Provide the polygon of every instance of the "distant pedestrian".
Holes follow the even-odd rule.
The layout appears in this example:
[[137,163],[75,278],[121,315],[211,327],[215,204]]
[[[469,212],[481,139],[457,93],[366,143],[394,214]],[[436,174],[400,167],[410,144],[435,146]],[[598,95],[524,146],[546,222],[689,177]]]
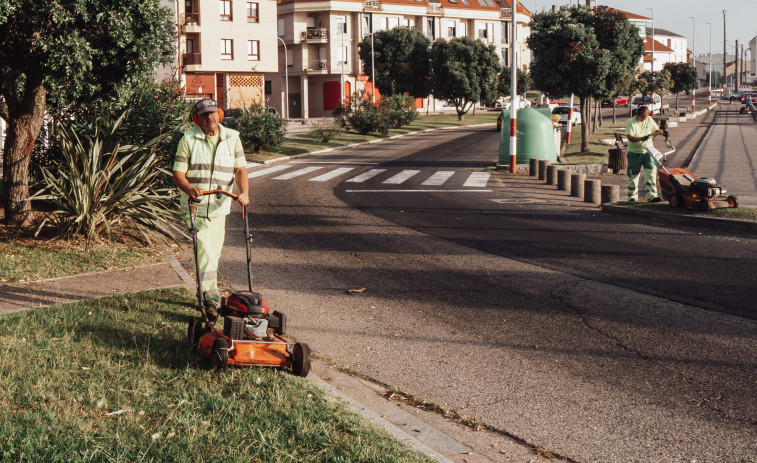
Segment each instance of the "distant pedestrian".
[[652,144],[650,137],[654,134],[663,133],[653,118],[648,116],[649,110],[647,106],[640,105],[637,110],[636,115],[629,120],[626,126],[625,134],[629,140],[627,157],[628,163],[627,169],[628,183],[628,201],[634,201],[638,200],[638,184],[641,168],[644,167],[645,175],[645,185],[647,202],[660,202],[661,198],[657,196],[657,167],[651,155],[645,150],[644,145]]
[[746,102],[745,102],[747,110],[752,110],[752,99],[751,94],[747,94]]

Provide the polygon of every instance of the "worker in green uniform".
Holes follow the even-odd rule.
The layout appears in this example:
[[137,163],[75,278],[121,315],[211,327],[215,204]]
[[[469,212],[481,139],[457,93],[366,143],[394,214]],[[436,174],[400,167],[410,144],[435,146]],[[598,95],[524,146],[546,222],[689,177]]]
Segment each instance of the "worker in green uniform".
[[653,118],[649,117],[649,108],[640,104],[635,115],[627,122],[625,134],[629,142],[627,155],[628,201],[634,201],[638,200],[638,184],[641,168],[644,167],[645,186],[647,202],[660,202],[661,198],[657,194],[657,167],[652,157],[644,148],[643,144],[652,144],[651,136],[654,134],[663,133]]
[[[173,167],[173,179],[180,192],[180,204],[186,219],[189,219],[189,198],[195,199],[205,191],[222,189],[231,192],[235,182],[239,191],[237,201],[243,205],[249,204],[248,191],[249,187],[244,152],[238,132],[221,125],[222,113],[214,100],[205,98],[199,101],[194,105],[192,118],[196,126],[185,132],[178,146]],[[206,312],[211,320],[216,320],[220,299],[220,295],[217,284],[217,269],[225,234],[225,220],[230,211],[231,199],[225,195],[204,195],[196,206],[196,219],[199,272]]]

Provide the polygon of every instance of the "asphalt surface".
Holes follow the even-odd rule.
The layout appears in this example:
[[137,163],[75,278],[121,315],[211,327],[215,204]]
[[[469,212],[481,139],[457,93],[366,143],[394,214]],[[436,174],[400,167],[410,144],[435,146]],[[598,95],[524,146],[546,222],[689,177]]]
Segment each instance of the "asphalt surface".
[[[496,161],[497,133],[492,129],[461,129],[420,134],[278,166],[280,170],[253,177],[251,217],[255,238],[253,260],[255,282],[276,309],[288,314],[289,331],[333,362],[355,369],[383,383],[450,408],[540,447],[578,461],[753,461],[757,451],[757,333],[754,268],[757,244],[751,237],[656,225],[602,214],[598,209],[557,199],[528,199],[535,186],[522,178],[493,175],[482,187],[470,182],[472,172],[479,172]],[[244,286],[244,249],[237,214],[230,216],[221,270],[238,287]],[[386,169],[361,183],[345,181],[371,169]],[[395,176],[407,171],[418,171],[401,183]],[[344,170],[333,178],[320,177],[339,168]],[[307,167],[306,174],[286,176]]]

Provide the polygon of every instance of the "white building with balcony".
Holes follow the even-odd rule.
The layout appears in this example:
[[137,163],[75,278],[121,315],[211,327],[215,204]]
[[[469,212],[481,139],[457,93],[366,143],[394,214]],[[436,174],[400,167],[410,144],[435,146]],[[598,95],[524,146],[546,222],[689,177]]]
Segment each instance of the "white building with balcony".
[[[281,0],[278,6],[279,72],[266,78],[265,87],[267,103],[287,115],[283,108],[288,106],[288,118],[304,118],[330,116],[341,100],[358,90],[372,91],[372,84],[364,73],[358,54],[358,44],[371,33],[402,26],[417,28],[433,41],[439,38],[467,37],[495,45],[500,52],[503,64],[509,64],[511,5],[506,0],[435,0]],[[516,17],[516,59],[518,66],[527,71],[531,60],[525,41],[529,33],[530,12],[520,5]],[[416,99],[416,107],[437,110],[442,108],[442,102],[429,99]],[[288,74],[288,87],[284,80]],[[288,88],[288,105],[286,96]]]

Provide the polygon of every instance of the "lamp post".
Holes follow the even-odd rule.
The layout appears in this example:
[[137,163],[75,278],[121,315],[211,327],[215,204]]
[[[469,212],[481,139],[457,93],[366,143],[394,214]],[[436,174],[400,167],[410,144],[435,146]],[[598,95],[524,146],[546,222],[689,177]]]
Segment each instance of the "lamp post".
[[[693,20],[692,37],[692,64],[696,72],[695,51],[695,17],[689,17]],[[692,91],[692,111],[695,111],[696,107],[695,100],[696,86]]]
[[288,89],[288,54],[286,44],[281,37],[277,37],[279,41],[283,44],[285,52],[284,66],[285,72],[285,97],[286,101],[284,107],[284,111],[285,117],[288,121],[289,112],[289,106]]
[[721,99],[725,93],[724,91],[726,83],[727,71],[727,67],[726,69],[727,64],[726,37],[726,9],[722,10],[723,16],[723,23],[724,27],[723,36],[723,77],[721,83],[721,88],[723,89],[723,93],[721,93]]
[[651,60],[652,58],[651,67],[651,71],[654,72],[654,52],[655,36],[654,15],[654,8],[647,8],[652,11],[652,39]]
[[710,44],[709,51],[708,77],[708,105],[712,105],[712,23],[708,21],[709,29]]
[[372,102],[375,106],[376,81],[375,80],[375,68],[374,49],[374,45],[373,30],[370,34],[371,36],[371,53],[372,75],[372,87],[373,85],[372,94]]
[[345,81],[344,76],[344,63],[346,59],[346,55],[343,44],[344,36],[344,30],[346,23],[346,16],[343,21],[342,18],[338,18],[337,23],[339,27],[341,39],[340,46],[340,51],[339,55],[341,55],[340,63],[341,67],[341,86],[340,93],[341,97],[340,104],[344,105],[345,99],[344,85]]
[[519,104],[516,97],[517,93],[516,55],[515,53],[516,31],[516,15],[518,0],[512,0],[511,28],[511,41],[510,48],[511,58],[510,62],[511,66],[511,98],[510,121],[510,159],[509,172],[515,175],[517,168],[516,164],[517,160],[517,112]]

